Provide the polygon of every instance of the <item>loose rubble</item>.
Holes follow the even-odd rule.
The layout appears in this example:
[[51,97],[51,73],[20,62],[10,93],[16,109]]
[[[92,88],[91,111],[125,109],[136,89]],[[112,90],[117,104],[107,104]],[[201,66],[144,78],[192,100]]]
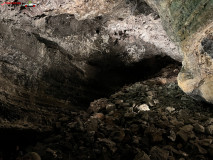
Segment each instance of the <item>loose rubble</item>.
[[[54,124],[54,131],[46,138],[38,142],[34,145],[26,147],[24,152],[35,152],[39,154],[42,160],[82,160],[86,159],[109,160],[115,159],[130,160],[209,160],[213,159],[213,113],[211,108],[206,104],[199,103],[195,101],[180,90],[175,79],[176,74],[172,71],[166,75],[159,75],[155,78],[140,82],[131,85],[125,86],[119,91],[107,98],[103,98],[93,101],[87,111],[83,111],[75,112],[69,111]],[[167,79],[165,84],[160,82],[159,76]]]

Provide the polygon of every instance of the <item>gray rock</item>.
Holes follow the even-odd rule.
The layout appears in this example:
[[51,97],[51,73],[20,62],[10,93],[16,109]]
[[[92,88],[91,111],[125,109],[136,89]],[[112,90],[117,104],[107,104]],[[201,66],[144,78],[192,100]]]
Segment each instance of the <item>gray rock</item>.
[[171,113],[176,110],[175,109],[174,107],[167,107],[166,110],[170,113]]
[[212,144],[213,140],[213,139],[201,139],[203,140],[199,140],[198,143],[202,146],[210,146]]
[[117,130],[113,131],[112,132],[110,135],[110,136],[114,141],[118,142],[122,142],[122,140],[123,140],[125,136],[125,132],[121,129],[119,129],[116,131]]
[[195,125],[194,123],[194,128],[196,132],[200,133],[204,133],[205,132],[205,128],[201,125],[197,123]]
[[116,144],[116,143],[108,139],[104,138],[105,139],[98,138],[98,141],[105,144],[105,145],[109,147],[109,148],[113,153],[116,152],[117,149]]
[[94,118],[90,118],[85,124],[86,129],[88,132],[93,131],[97,131],[98,129],[98,119]]
[[181,126],[181,130],[183,130],[185,132],[191,132],[192,131],[194,127],[191,125],[186,125],[182,127]]
[[211,134],[209,135],[213,135],[213,125],[210,125],[206,127],[206,133]]
[[174,131],[172,130],[171,129],[170,134],[168,137],[170,140],[175,141],[176,139],[176,135]]
[[116,99],[114,103],[118,105],[120,105],[125,102],[121,99],[117,99],[117,101]]
[[106,107],[106,111],[109,112],[113,111],[115,109],[115,105],[111,103],[109,104],[107,104]]

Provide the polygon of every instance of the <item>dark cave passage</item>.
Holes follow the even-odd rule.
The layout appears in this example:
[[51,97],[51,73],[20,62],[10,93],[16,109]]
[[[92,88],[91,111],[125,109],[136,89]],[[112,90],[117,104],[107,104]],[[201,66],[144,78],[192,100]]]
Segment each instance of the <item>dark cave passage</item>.
[[0,5],[0,150],[0,160],[213,160],[213,105],[207,102],[213,102],[213,81],[212,77],[213,63],[213,27],[212,18],[213,0],[196,0],[192,1],[170,0],[101,0],[68,0],[64,1],[52,0],[38,0],[21,5]]
[[0,131],[0,159],[7,160],[17,160],[28,152],[28,151],[24,149],[28,148],[31,145],[35,145],[39,139],[44,138],[45,134],[32,129],[28,129],[12,128],[1,128]]
[[93,79],[88,81],[89,87],[89,92],[95,94],[89,94],[88,99],[85,99],[85,101],[80,101],[83,102],[83,106],[89,106],[89,103],[96,99],[109,96],[120,89],[123,86],[155,77],[158,72],[163,68],[167,66],[172,64],[177,67],[177,68],[181,66],[181,63],[176,61],[171,58],[167,56],[156,56],[149,58],[143,59],[142,61],[128,65],[124,64],[120,59],[119,57],[108,55],[110,56],[101,57],[101,56],[94,60],[88,61],[89,64],[94,67],[99,69],[95,74]]
[[[172,64],[173,66],[180,67],[181,65],[180,63],[175,61],[167,56],[158,56],[142,60],[140,62],[129,65],[124,64],[118,57],[111,56],[105,57],[100,57],[95,60],[88,61],[88,64],[94,67],[100,69],[95,74],[93,79],[87,82],[86,91],[79,94],[79,98],[75,99],[80,107],[79,106],[79,111],[84,110],[88,108],[90,103],[99,98],[108,97],[115,92],[120,90],[120,88],[126,85],[145,80],[155,77],[161,69],[167,66]],[[52,133],[37,132],[36,130],[26,129],[10,128],[12,129],[0,129],[0,159],[3,158],[3,160],[14,160],[18,157],[23,155],[30,151],[31,146],[35,146],[39,142],[46,143],[45,139],[48,139],[49,135],[55,134],[59,131],[55,128],[55,124],[47,124],[54,128]],[[17,119],[16,114],[24,114],[18,110],[14,113],[9,113],[11,111],[7,111],[10,120]],[[125,151],[121,150],[124,157],[127,156]],[[53,112],[60,113],[60,111],[55,109]],[[32,119],[36,118],[36,113],[34,116],[32,113]],[[131,154],[132,158],[134,154],[133,154],[131,150]],[[44,151],[44,155],[48,152]],[[76,132],[78,133],[80,131],[73,131]],[[60,139],[55,138],[59,141]],[[57,118],[54,119],[57,121]]]

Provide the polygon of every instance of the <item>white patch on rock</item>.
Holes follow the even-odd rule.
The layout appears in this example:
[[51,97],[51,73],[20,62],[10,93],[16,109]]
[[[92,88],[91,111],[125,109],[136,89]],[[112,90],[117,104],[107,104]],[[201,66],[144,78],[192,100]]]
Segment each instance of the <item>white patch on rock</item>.
[[[171,41],[166,32],[161,24],[161,20],[159,19],[154,20],[152,16],[150,15],[147,16],[143,15],[133,16],[135,15],[128,15],[123,21],[113,20],[109,21],[106,29],[109,33],[109,35],[115,39],[119,39],[119,44],[128,44],[127,48],[126,46],[127,53],[132,54],[138,54],[138,57],[142,52],[144,56],[140,56],[140,60],[141,59],[152,56],[161,54],[165,54],[171,57],[176,60],[181,61],[182,61],[182,55],[179,51],[178,47]],[[138,41],[137,46],[138,49],[135,49],[135,43]],[[119,31],[123,33],[123,35],[118,35]],[[123,38],[124,34],[127,37]],[[145,49],[146,46],[146,51]]]

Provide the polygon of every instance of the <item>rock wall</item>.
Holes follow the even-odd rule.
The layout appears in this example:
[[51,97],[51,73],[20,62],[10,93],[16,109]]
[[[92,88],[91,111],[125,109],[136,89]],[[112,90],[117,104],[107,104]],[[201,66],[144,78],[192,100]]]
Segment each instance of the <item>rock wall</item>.
[[[117,79],[112,79],[113,75],[105,75],[99,79],[101,72],[112,69],[118,66],[130,66],[144,59],[158,55],[168,55],[177,60],[181,61],[182,57],[178,52],[178,48],[168,37],[161,24],[161,21],[158,16],[147,4],[142,1],[137,2],[129,1],[99,0],[83,1],[85,0],[66,0],[62,1],[52,0],[38,0],[35,7],[26,7],[19,5],[9,5],[1,1],[0,12],[1,15],[0,20],[0,89],[0,100],[3,104],[15,106],[32,106],[36,107],[47,106],[51,107],[66,106],[91,99],[91,95],[96,96],[101,96],[101,92],[96,88],[106,89],[102,85],[99,80],[106,81],[117,81]],[[24,3],[28,0],[19,0]]]
[[178,77],[178,83],[182,90],[187,93],[191,95],[195,98],[200,100],[204,100],[208,102],[213,103],[213,60],[212,58],[213,52],[213,0],[194,0],[186,1],[176,0],[178,1],[170,0],[145,0],[156,10],[157,10],[161,17],[164,27],[171,39],[179,44],[181,49],[184,54],[183,65],[182,69]]

